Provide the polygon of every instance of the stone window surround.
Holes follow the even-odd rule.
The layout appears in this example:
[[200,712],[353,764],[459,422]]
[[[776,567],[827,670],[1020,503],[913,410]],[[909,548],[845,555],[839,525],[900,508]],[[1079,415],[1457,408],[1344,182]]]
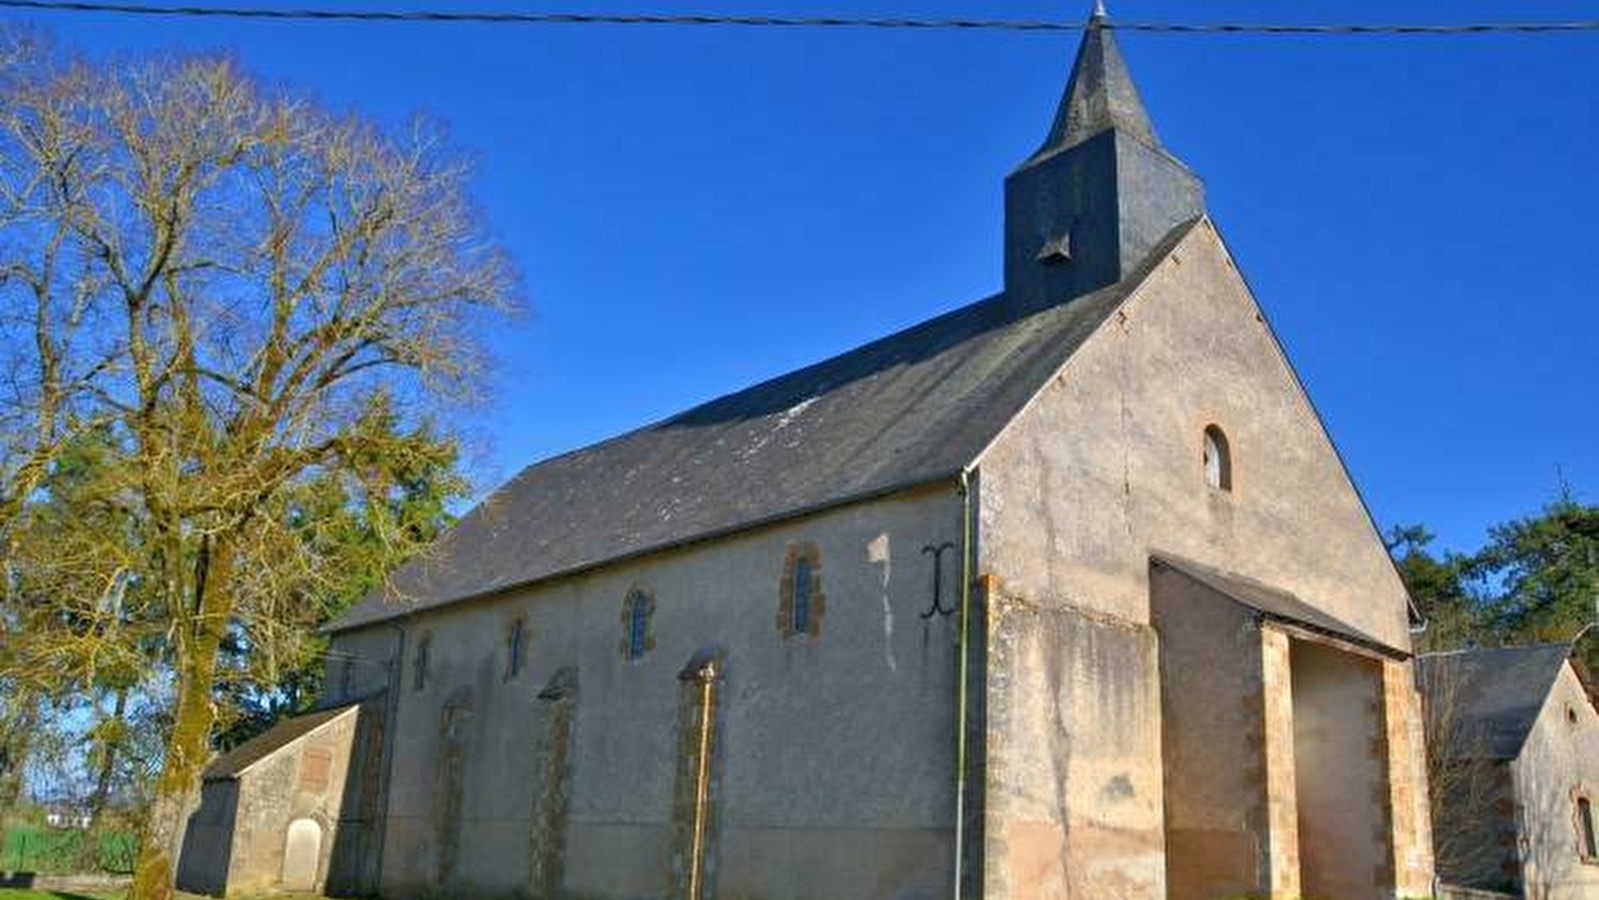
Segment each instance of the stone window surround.
[[[637,662],[649,654],[656,646],[653,621],[656,609],[656,600],[654,592],[642,586],[633,586],[624,595],[620,614],[621,633],[619,645],[621,655],[624,661]],[[634,621],[635,609],[642,606],[643,624],[642,641],[634,642]]]
[[809,566],[809,604],[804,637],[818,638],[827,604],[822,584],[822,561],[818,546],[813,542],[802,542],[791,542],[787,545],[779,588],[779,605],[776,617],[776,625],[780,635],[786,640],[801,636],[801,632],[795,628],[795,592],[799,563],[803,559]]

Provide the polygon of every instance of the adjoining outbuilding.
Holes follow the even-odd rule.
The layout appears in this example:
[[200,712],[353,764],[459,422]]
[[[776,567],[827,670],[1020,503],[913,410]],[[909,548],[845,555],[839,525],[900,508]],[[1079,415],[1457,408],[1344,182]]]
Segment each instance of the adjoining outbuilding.
[[340,896],[369,895],[376,873],[367,869],[372,860],[372,802],[378,796],[369,780],[378,777],[381,735],[373,728],[378,715],[374,703],[348,703],[317,710],[285,721],[212,761],[205,771],[199,804],[188,819],[177,879],[180,889],[217,896],[274,893],[328,893]]
[[1495,891],[1528,900],[1599,900],[1599,841],[1595,834],[1599,789],[1599,689],[1571,643],[1519,647],[1474,649],[1422,655],[1416,671],[1423,691],[1437,797],[1435,829],[1439,878],[1453,887]]

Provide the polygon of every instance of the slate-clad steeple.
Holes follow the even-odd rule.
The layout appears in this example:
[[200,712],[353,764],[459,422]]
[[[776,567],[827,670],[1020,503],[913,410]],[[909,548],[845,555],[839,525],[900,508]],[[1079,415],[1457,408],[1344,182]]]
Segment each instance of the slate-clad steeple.
[[1196,176],[1163,149],[1127,69],[1101,4],[1088,21],[1069,82],[1052,127],[1043,145],[1006,180],[1005,292],[1018,306],[1029,309],[1056,304],[1118,281],[1141,263],[1145,255],[1173,228],[1204,213],[1203,186]]

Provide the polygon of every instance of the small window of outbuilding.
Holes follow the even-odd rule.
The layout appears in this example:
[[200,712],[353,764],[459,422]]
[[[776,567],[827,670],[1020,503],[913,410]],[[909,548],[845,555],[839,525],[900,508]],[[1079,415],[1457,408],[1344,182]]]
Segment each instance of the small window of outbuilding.
[[1595,826],[1591,800],[1585,796],[1577,798],[1577,823],[1579,831],[1580,850],[1584,859],[1590,861],[1599,860],[1599,842],[1596,838]]
[[425,689],[430,673],[430,662],[432,638],[431,634],[424,634],[419,639],[413,658],[413,690],[418,691]]
[[628,593],[623,603],[622,622],[624,631],[622,645],[624,658],[631,661],[641,659],[654,645],[651,627],[654,605],[654,599],[650,594],[640,589],[634,589]]
[[1213,489],[1231,492],[1233,483],[1232,462],[1230,444],[1225,434],[1218,425],[1210,425],[1204,430],[1202,456],[1206,484]]
[[347,658],[342,661],[340,673],[340,696],[346,700],[353,695],[355,684],[355,659]]

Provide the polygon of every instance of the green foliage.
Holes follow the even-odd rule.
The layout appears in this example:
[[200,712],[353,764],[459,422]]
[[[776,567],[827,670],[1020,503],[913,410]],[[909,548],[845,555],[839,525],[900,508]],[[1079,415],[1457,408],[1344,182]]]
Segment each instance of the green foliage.
[[1474,558],[1470,574],[1485,585],[1498,586],[1489,604],[1492,626],[1503,640],[1565,641],[1594,621],[1599,602],[1599,507],[1585,506],[1564,494],[1535,516],[1515,520],[1493,528],[1489,544]]
[[[1422,643],[1426,650],[1568,641],[1599,620],[1599,507],[1582,504],[1565,491],[1538,513],[1492,527],[1488,542],[1475,553],[1434,555],[1429,548],[1433,538],[1421,525],[1392,528],[1388,536],[1389,546],[1404,581],[1430,625]],[[1589,668],[1599,664],[1599,642],[1583,641]]]
[[1424,650],[1445,649],[1464,645],[1472,641],[1482,628],[1482,611],[1476,597],[1468,591],[1463,574],[1470,560],[1458,554],[1446,552],[1442,558],[1433,555],[1429,548],[1435,537],[1421,525],[1395,526],[1388,534],[1388,546],[1403,579],[1422,616],[1428,623],[1428,628],[1421,638]]
[[455,521],[451,510],[468,496],[468,483],[459,470],[457,445],[425,425],[405,430],[387,405],[379,403],[360,421],[362,454],[348,472],[322,472],[285,492],[274,514],[284,522],[284,538],[298,546],[285,549],[283,561],[313,560],[314,566],[280,566],[272,579],[247,595],[248,602],[272,606],[251,617],[252,627],[235,626],[225,640],[217,687],[222,712],[217,744],[226,750],[313,704],[322,688],[322,655],[327,643],[320,629],[375,589],[410,552],[429,544]]

